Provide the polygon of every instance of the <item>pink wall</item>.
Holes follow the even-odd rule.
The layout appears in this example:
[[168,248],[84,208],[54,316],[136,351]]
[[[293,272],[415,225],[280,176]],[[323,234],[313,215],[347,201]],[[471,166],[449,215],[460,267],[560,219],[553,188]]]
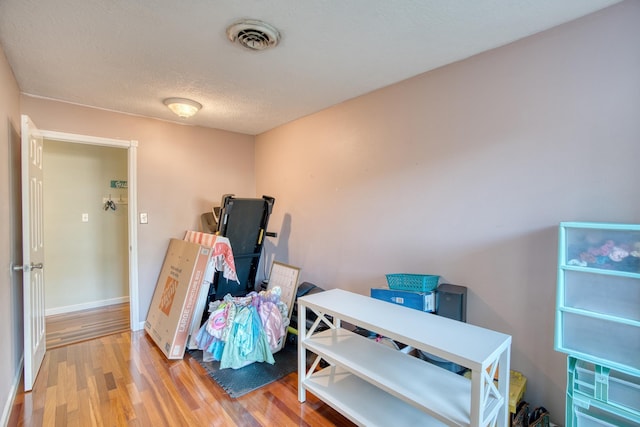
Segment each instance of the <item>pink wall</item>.
[[4,356],[0,358],[0,424],[8,415],[10,400],[18,384],[20,363],[23,354],[22,317],[22,275],[11,271],[11,265],[21,263],[21,226],[19,198],[20,148],[19,136],[20,126],[20,103],[19,90],[11,69],[0,45],[0,267],[0,340],[4,347]]
[[225,131],[184,125],[25,96],[22,96],[22,112],[30,116],[39,129],[93,136],[138,141],[137,157],[138,187],[138,212],[148,212],[149,224],[138,225],[139,304],[140,323],[145,320],[170,238],[182,238],[187,229],[199,229],[200,215],[219,203],[223,194],[231,193],[245,197],[253,197],[255,193],[254,160],[254,137]]
[[[558,221],[570,220],[640,223],[638,196],[640,145],[640,52],[636,46],[640,35],[640,2],[627,1],[596,14],[370,94],[270,131],[255,138],[245,135],[181,125],[39,99],[19,96],[18,86],[0,50],[0,228],[0,265],[9,266],[15,217],[9,172],[19,127],[19,112],[29,114],[40,128],[95,136],[138,140],[139,211],[149,212],[149,225],[139,225],[140,317],[145,317],[169,237],[180,237],[186,228],[197,228],[197,217],[227,193],[248,196],[267,194],[277,198],[269,229],[279,232],[279,239],[267,239],[267,256],[302,267],[302,279],[326,288],[339,287],[366,294],[371,286],[384,286],[385,272],[424,272],[442,275],[446,281],[470,287],[468,322],[513,334],[512,366],[529,377],[526,400],[549,407],[555,422],[563,423],[567,358],[553,350],[553,331]],[[20,290],[5,269],[0,288],[0,341],[8,343],[10,357],[0,360],[0,403],[7,401],[22,352]]]
[[640,95],[640,2],[628,1],[571,23],[377,91],[259,135],[256,140],[256,193],[274,195],[278,205],[270,222],[281,238],[267,242],[269,256],[302,268],[301,279],[326,288],[343,288],[368,295],[370,287],[385,286],[384,273],[407,272],[439,274],[448,282],[469,287],[468,322],[513,334],[512,367],[529,377],[526,398],[532,403],[546,405],[556,422],[564,423],[566,356],[553,350],[558,223],[565,220],[639,223]]

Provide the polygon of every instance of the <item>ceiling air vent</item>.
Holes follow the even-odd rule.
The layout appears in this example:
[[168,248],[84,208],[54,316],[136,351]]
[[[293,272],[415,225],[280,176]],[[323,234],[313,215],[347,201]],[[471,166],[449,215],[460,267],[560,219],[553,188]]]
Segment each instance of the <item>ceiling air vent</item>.
[[277,46],[280,39],[280,35],[277,29],[267,23],[257,20],[243,20],[233,24],[227,28],[227,35],[230,41],[239,44],[247,49],[256,50],[262,50]]

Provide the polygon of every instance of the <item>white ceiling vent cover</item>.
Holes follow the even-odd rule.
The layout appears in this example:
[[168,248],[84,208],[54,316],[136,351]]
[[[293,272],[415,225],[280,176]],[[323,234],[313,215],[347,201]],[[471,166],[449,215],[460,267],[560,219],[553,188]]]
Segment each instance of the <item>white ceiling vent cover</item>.
[[257,20],[243,20],[235,23],[227,28],[227,36],[231,42],[237,43],[246,48],[253,50],[262,50],[277,46],[280,39],[280,35],[277,29],[267,23]]

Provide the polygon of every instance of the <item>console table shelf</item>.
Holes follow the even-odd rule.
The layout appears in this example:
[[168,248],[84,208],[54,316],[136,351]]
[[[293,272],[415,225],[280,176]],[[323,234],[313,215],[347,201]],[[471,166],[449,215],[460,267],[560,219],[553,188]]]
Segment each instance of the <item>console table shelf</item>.
[[[336,289],[298,299],[299,324],[306,325],[306,308],[310,309],[319,317],[308,331],[299,330],[299,401],[306,401],[306,390],[311,392],[359,425],[393,425],[464,426],[507,425],[508,409],[509,362],[511,337],[501,333],[374,299],[342,290]],[[473,372],[471,380],[402,352],[380,344],[340,327],[342,321],[373,331],[402,343],[469,368]],[[306,354],[307,350],[317,356],[307,371]],[[324,323],[330,328],[322,331],[317,330],[320,323]],[[319,369],[321,359],[328,363],[328,367]],[[494,376],[498,378],[496,386]]]

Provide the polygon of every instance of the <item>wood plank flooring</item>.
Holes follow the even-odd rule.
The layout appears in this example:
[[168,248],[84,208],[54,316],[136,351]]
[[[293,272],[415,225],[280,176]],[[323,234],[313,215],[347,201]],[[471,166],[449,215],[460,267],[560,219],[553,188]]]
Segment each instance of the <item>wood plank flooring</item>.
[[9,420],[9,426],[272,426],[354,426],[351,422],[309,393],[306,402],[302,404],[297,401],[297,373],[292,373],[284,378],[236,399],[230,398],[207,374],[197,361],[188,355],[182,360],[168,361],[144,331],[131,332],[127,331],[48,350],[32,392],[18,391]]
[[46,345],[47,349],[51,349],[100,337],[115,333],[124,332],[130,330],[129,311],[129,303],[116,304],[103,307],[50,316],[46,316]]

